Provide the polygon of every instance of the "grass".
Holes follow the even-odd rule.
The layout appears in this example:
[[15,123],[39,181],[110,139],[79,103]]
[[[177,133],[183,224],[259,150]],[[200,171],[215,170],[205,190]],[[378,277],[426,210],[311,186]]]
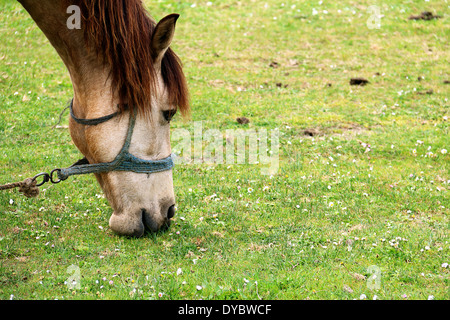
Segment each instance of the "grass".
[[[111,210],[93,176],[74,177],[59,185],[44,187],[37,199],[27,199],[15,191],[0,192],[0,299],[38,299],[360,299],[362,293],[369,299],[420,299],[450,299],[450,263],[449,177],[449,128],[448,75],[449,46],[448,7],[445,1],[377,2],[382,15],[380,29],[368,29],[370,1],[310,2],[288,1],[283,4],[274,0],[242,2],[228,0],[207,2],[145,2],[152,16],[157,20],[174,11],[181,14],[173,47],[183,61],[192,97],[191,121],[175,118],[171,128],[193,130],[194,121],[202,121],[203,129],[280,129],[280,169],[271,176],[261,175],[261,165],[179,165],[173,170],[178,212],[169,231],[136,239],[118,237],[107,227]],[[42,171],[71,164],[80,157],[66,129],[51,129],[72,94],[71,81],[57,54],[23,8],[14,1],[1,0],[0,23],[0,183],[18,181]],[[429,21],[410,21],[408,16],[429,10],[443,18]],[[350,77],[365,77],[371,82],[363,87],[349,86]],[[81,278],[79,289],[66,285],[77,269]],[[382,279],[378,290],[371,286],[373,265]],[[251,121],[242,127],[234,120],[242,115]],[[304,134],[305,129],[315,129],[318,134],[312,137]]]

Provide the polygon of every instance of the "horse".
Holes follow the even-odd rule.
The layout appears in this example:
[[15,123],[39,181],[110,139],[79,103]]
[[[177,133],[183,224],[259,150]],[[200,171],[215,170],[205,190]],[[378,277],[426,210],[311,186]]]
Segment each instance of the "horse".
[[[139,0],[18,0],[51,43],[68,70],[73,88],[69,128],[72,141],[85,158],[86,166],[113,162],[127,145],[128,155],[144,163],[153,163],[171,156],[170,136],[170,121],[178,110],[184,115],[189,114],[189,94],[180,59],[170,47],[174,36],[178,14],[170,14],[156,23]],[[120,236],[142,237],[146,230],[153,232],[167,229],[175,213],[175,199],[171,166],[149,172],[130,169],[95,171],[95,176],[113,210],[109,223],[110,228]],[[68,7],[77,9],[80,20],[80,28],[69,28],[68,20],[71,12]]]

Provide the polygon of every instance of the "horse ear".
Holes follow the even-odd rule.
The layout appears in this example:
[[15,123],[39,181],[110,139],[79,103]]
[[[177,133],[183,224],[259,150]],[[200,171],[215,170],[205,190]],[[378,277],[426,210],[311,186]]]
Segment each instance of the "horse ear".
[[156,26],[152,38],[151,45],[152,55],[154,62],[156,66],[160,66],[162,60],[164,56],[172,41],[175,32],[175,28],[176,22],[179,17],[179,14],[171,14],[160,20],[160,22]]

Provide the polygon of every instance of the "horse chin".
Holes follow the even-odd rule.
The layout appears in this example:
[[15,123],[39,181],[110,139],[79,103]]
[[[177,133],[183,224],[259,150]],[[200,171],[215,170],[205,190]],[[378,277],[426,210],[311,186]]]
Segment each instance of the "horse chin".
[[112,230],[119,235],[135,237],[142,237],[145,231],[145,226],[143,222],[142,216],[142,212],[140,212],[135,215],[130,215],[123,213],[118,213],[114,212],[111,216],[109,221],[109,225]]

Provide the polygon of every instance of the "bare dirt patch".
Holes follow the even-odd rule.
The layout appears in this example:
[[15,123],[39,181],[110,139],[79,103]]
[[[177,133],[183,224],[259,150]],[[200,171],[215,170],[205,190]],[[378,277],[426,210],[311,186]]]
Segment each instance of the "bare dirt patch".
[[442,17],[443,16],[435,15],[429,11],[425,11],[418,15],[412,15],[407,19],[412,20],[429,20],[438,19]]
[[355,85],[364,86],[368,84],[369,82],[368,80],[364,78],[359,77],[357,78],[351,78],[350,81],[350,85]]

